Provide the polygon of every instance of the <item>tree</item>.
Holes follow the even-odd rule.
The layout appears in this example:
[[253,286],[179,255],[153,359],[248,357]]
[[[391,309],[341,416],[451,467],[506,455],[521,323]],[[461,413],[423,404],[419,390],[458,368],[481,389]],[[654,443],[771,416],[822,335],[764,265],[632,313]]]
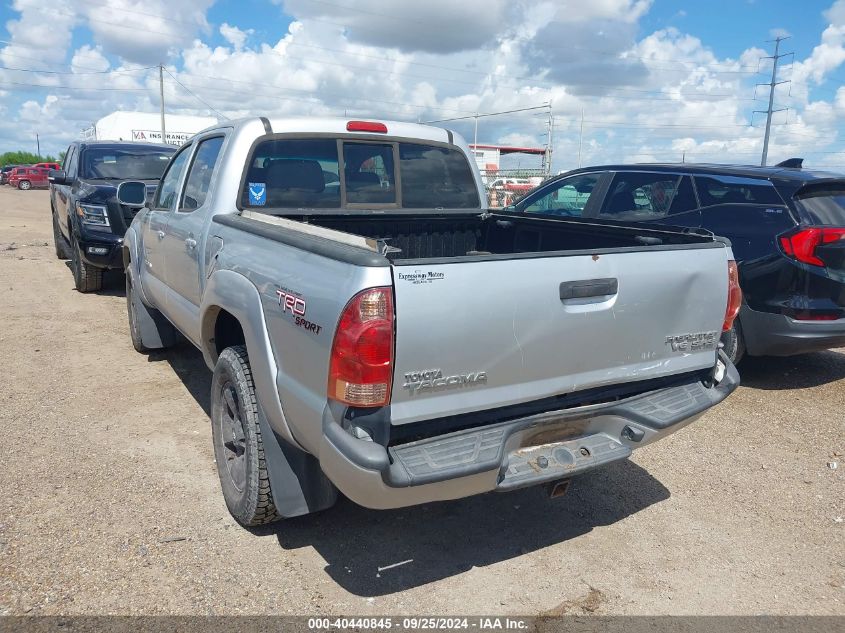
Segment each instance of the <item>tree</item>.
[[33,164],[41,162],[61,162],[51,155],[40,157],[34,153],[23,151],[15,151],[13,152],[6,152],[0,155],[0,166],[11,165],[20,165]]

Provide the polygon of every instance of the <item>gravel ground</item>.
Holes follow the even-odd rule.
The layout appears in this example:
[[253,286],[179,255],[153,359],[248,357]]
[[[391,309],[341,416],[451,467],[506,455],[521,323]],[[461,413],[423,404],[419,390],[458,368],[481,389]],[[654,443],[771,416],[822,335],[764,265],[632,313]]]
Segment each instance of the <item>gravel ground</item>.
[[186,345],[147,357],[133,352],[128,335],[121,275],[108,290],[90,296],[74,292],[70,270],[53,255],[48,192],[0,189],[0,353],[4,377],[0,397],[0,496],[0,614],[562,614],[845,614],[845,381],[845,349],[786,359],[751,359],[741,367],[743,387],[704,418],[662,442],[636,452],[634,459],[576,479],[566,497],[550,501],[535,489],[386,512],[369,511],[344,500],[329,511],[259,530],[243,530],[228,516],[218,487],[207,414],[210,375],[197,351]]

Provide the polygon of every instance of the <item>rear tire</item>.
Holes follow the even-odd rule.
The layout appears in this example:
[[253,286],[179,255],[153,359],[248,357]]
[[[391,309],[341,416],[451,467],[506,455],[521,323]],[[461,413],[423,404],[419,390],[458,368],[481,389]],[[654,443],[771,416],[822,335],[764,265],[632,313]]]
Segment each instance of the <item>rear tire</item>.
[[103,270],[86,263],[82,258],[81,248],[75,238],[71,236],[71,266],[73,273],[75,288],[80,292],[86,293],[101,290],[103,285]]
[[737,365],[744,357],[746,349],[739,320],[737,318],[734,322],[730,330],[723,333],[721,339],[723,346],[723,350],[734,365]]
[[31,185],[30,181],[26,180],[20,180],[18,184],[18,189],[21,190],[27,190],[31,189]]
[[52,213],[53,237],[56,257],[61,260],[67,260],[69,257],[67,250],[66,243],[62,235],[55,212]]
[[275,505],[265,461],[265,455],[258,415],[258,408],[250,366],[245,345],[227,348],[221,353],[214,370],[211,391],[211,416],[213,443],[216,463],[223,494],[228,510],[239,523],[247,527],[263,525],[281,519]]

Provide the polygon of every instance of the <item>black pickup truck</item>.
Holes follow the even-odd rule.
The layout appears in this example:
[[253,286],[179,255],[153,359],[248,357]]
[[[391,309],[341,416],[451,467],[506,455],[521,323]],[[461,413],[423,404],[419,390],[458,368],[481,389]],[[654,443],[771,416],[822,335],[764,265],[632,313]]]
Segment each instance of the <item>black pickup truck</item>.
[[49,177],[52,218],[56,256],[62,259],[70,259],[76,289],[84,293],[102,289],[104,269],[123,268],[122,251],[123,237],[138,208],[121,205],[116,199],[117,185],[124,180],[142,180],[153,192],[171,156],[177,149],[172,146],[146,143],[103,141],[79,141],[71,144],[66,153],[61,170],[52,170]]

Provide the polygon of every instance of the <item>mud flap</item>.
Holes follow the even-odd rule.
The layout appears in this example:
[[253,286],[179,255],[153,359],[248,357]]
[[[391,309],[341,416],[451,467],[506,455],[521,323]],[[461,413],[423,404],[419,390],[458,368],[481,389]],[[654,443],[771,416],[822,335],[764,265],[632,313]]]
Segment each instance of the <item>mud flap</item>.
[[318,460],[313,456],[292,446],[273,431],[259,402],[258,409],[266,466],[270,481],[273,498],[278,514],[285,518],[300,516],[326,509],[334,505],[339,492],[322,471]]
[[160,349],[169,347],[177,342],[178,336],[176,329],[159,311],[149,307],[141,300],[135,275],[127,268],[126,274],[129,275],[130,282],[134,290],[131,297],[136,321],[143,345],[148,349]]

